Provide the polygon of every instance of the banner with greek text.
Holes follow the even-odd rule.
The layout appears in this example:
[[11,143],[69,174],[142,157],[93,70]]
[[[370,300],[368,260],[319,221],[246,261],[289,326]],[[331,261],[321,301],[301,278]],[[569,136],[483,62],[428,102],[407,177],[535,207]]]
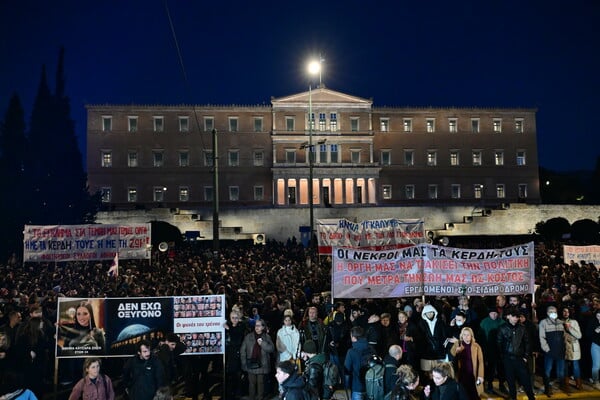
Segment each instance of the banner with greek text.
[[151,224],[113,225],[96,225],[61,225],[47,226],[25,225],[24,230],[24,262],[31,262],[91,260],[112,260],[118,252],[118,259],[150,259],[151,253]]
[[321,219],[317,221],[317,231],[319,254],[330,255],[333,247],[340,247],[359,248],[373,250],[380,250],[395,249],[414,245],[426,242],[423,219],[408,219],[384,218],[386,219],[367,220],[360,222],[353,222],[346,219]]
[[470,295],[525,294],[534,292],[534,244],[530,243],[499,249],[463,249],[424,244],[394,250],[376,251],[361,249],[333,248],[332,289],[332,298],[383,298],[428,295],[443,295],[456,296],[464,294]]
[[135,345],[142,340],[150,340],[153,349],[170,333],[176,333],[186,346],[185,354],[224,354],[224,344],[225,300],[223,295],[206,295],[204,296],[191,296],[144,298],[58,298],[56,356],[60,358],[72,358],[93,356],[106,357],[131,355],[136,353]]
[[595,268],[600,268],[600,246],[596,245],[584,246],[579,246],[563,245],[563,258],[565,263],[570,263],[571,260],[578,264],[582,261],[588,263],[592,263],[597,267]]

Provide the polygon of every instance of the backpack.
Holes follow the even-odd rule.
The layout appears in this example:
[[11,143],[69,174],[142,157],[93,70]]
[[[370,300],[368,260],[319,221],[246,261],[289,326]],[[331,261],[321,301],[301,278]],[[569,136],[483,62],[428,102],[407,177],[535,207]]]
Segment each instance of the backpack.
[[384,370],[385,368],[381,361],[380,357],[372,357],[369,363],[369,367],[366,372],[365,377],[365,382],[367,398],[369,400],[384,400]]
[[336,389],[341,383],[341,378],[338,366],[333,362],[329,360],[323,364],[323,387],[330,387]]
[[305,382],[305,384],[303,388],[302,389],[302,399],[305,400],[320,400],[319,397],[318,393],[313,389],[312,389],[308,383],[309,382]]
[[364,385],[367,370],[370,368],[370,364],[371,360],[373,357],[377,357],[375,353],[371,347],[369,347],[364,350],[363,351],[360,356],[360,368],[359,373],[361,381]]

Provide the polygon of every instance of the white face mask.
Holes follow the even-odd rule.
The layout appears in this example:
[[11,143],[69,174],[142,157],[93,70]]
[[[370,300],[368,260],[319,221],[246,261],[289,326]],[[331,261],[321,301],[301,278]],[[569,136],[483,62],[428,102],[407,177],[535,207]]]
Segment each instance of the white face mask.
[[548,314],[549,318],[554,319],[558,318],[557,317],[557,313],[555,312],[551,312]]
[[456,321],[456,325],[459,327],[463,325],[465,323],[462,321]]

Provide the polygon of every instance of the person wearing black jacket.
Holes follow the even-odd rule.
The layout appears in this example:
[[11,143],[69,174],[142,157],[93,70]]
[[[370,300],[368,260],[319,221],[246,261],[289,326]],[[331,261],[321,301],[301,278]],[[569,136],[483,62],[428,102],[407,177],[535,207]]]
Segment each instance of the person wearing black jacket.
[[503,313],[509,323],[501,325],[498,330],[497,343],[502,360],[509,390],[510,399],[517,399],[516,380],[517,378],[522,385],[529,400],[535,399],[531,383],[530,376],[527,365],[531,352],[531,348],[530,337],[525,327],[519,323],[519,311],[515,308],[509,308]]
[[304,400],[305,382],[303,376],[299,375],[295,364],[288,360],[278,363],[275,376],[282,389],[280,397],[283,400]]
[[158,358],[152,354],[150,349],[151,343],[145,339],[136,344],[137,353],[124,364],[122,381],[125,387],[130,400],[152,400],[158,388],[165,386],[165,376],[162,364]]

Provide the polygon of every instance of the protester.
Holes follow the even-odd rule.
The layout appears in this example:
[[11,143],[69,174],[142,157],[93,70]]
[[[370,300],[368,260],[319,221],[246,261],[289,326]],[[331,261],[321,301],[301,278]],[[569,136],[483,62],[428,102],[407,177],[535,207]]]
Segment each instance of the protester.
[[263,400],[265,397],[265,382],[267,374],[271,371],[270,360],[270,355],[275,351],[275,347],[270,337],[266,332],[266,324],[264,320],[258,319],[254,325],[254,331],[246,335],[243,341],[240,349],[242,369],[248,374],[249,392],[249,400]]
[[101,361],[99,358],[91,357],[85,359],[83,366],[83,378],[77,382],[73,388],[69,397],[69,400],[77,400],[81,399],[90,400],[115,400],[115,395],[111,378],[101,373]]
[[123,383],[125,386],[127,394],[130,400],[152,400],[157,390],[166,384],[164,371],[161,363],[158,358],[153,355],[151,351],[151,343],[146,340],[142,340],[136,344],[137,354],[128,360],[123,368]]
[[425,386],[424,391],[424,398],[427,400],[469,400],[469,399],[462,385],[453,379],[454,373],[452,365],[450,362],[439,362],[434,365],[432,369],[432,379],[435,385],[433,388],[429,385]]
[[483,392],[484,372],[484,364],[483,353],[481,348],[475,340],[473,330],[469,327],[464,327],[461,331],[458,342],[453,343],[451,351],[456,360],[457,370],[457,379],[463,386],[470,400],[479,400]]

